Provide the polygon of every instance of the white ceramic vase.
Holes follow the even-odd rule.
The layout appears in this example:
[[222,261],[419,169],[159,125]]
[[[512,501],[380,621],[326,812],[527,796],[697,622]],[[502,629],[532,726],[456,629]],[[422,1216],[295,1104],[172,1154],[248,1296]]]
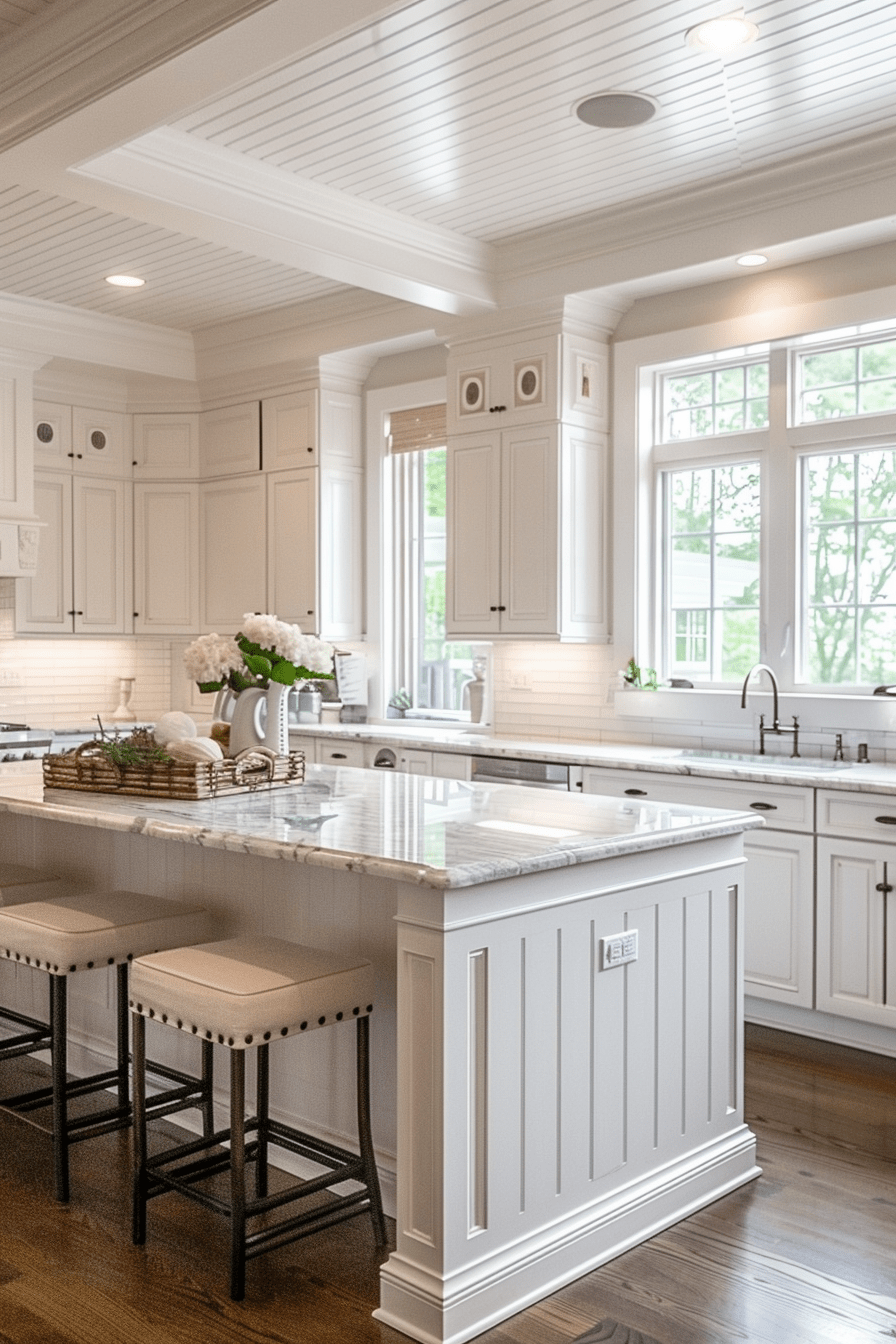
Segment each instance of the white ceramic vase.
[[243,691],[235,697],[230,728],[229,754],[234,757],[244,750],[263,745],[279,755],[287,755],[289,750],[287,710],[289,687],[272,681],[267,689],[251,688]]

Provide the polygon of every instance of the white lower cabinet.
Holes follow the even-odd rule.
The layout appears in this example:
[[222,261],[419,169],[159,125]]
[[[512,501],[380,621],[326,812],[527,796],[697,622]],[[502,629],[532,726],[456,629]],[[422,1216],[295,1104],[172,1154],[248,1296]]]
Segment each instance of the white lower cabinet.
[[131,631],[133,603],[129,558],[131,545],[130,512],[132,486],[124,480],[73,476],[62,472],[35,473],[35,508],[43,523],[36,577],[20,580],[16,587],[16,623],[18,631],[40,633],[119,634]]
[[[820,1010],[880,1025],[896,1026],[896,846],[873,841],[819,837],[817,844],[818,949],[816,1006]],[[883,812],[890,800],[880,799],[877,805]]]
[[134,488],[134,631],[139,634],[191,634],[198,628],[199,596],[199,487],[195,484],[173,482],[166,484],[137,484]]
[[766,820],[765,828],[744,833],[744,847],[747,858],[745,904],[745,992],[753,997],[811,1008],[813,1004],[814,927],[813,816],[813,789],[782,785],[772,785],[635,771],[586,767],[582,767],[582,792],[618,797],[634,808],[639,800],[758,811]]

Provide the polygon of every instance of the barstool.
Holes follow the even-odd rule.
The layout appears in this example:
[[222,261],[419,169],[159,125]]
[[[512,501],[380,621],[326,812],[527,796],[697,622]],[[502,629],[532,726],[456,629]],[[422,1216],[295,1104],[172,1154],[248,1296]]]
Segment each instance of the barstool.
[[[370,1128],[369,1069],[369,1016],[373,1006],[373,967],[359,958],[347,959],[284,940],[262,937],[243,937],[140,957],[131,968],[130,1005],[134,1020],[134,1181],[133,1238],[136,1245],[145,1242],[147,1200],[174,1189],[231,1221],[231,1298],[244,1298],[246,1260],[363,1212],[370,1212],[377,1246],[385,1246],[387,1237]],[[356,1019],[357,1116],[360,1156],[269,1118],[269,1041]],[[230,1048],[230,1122],[228,1128],[148,1157],[145,1079],[145,1021],[147,1017]],[[280,1147],[328,1169],[322,1174],[268,1194],[268,1146]],[[299,1200],[327,1191],[328,1202],[250,1231],[248,1221]],[[256,1115],[245,1118],[245,1060],[249,1048],[257,1049]],[[229,1168],[229,1197],[221,1197],[198,1183]],[[338,1196],[329,1188],[345,1181],[362,1182],[362,1189]],[[246,1196],[246,1164],[255,1159],[254,1199]]]
[[[55,1195],[61,1202],[69,1198],[69,1145],[130,1125],[132,1116],[129,1093],[128,1001],[128,968],[132,956],[209,938],[213,926],[207,912],[200,907],[124,890],[72,896],[0,906],[0,957],[46,973],[49,981],[49,1023],[30,1018],[0,1006],[0,1018],[25,1030],[0,1042],[0,1061],[50,1048],[51,1084],[37,1089],[0,1099],[0,1110],[18,1115],[53,1138]],[[107,965],[117,966],[117,1061],[114,1069],[71,1080],[67,1078],[67,980],[72,974]],[[204,1049],[200,1079],[156,1062],[150,1071],[174,1085],[154,1095],[149,1107],[153,1116],[196,1107],[202,1111],[205,1133],[213,1131],[210,1046]],[[115,1104],[82,1116],[69,1118],[69,1100],[115,1087]],[[31,1113],[52,1106],[52,1124],[40,1123]]]

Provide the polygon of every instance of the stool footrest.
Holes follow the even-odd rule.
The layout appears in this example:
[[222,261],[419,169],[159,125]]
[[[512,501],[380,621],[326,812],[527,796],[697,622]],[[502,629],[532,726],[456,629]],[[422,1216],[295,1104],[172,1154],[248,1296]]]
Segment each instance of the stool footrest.
[[365,1189],[353,1194],[335,1197],[333,1202],[324,1207],[308,1211],[291,1219],[284,1220],[272,1227],[259,1230],[246,1236],[246,1258],[251,1259],[267,1251],[290,1243],[351,1218],[370,1211],[371,1204],[369,1192]]

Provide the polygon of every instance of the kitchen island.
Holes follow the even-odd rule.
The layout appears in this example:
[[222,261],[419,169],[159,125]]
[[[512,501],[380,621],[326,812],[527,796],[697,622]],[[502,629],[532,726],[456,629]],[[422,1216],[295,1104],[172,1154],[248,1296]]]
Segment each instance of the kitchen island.
[[[195,803],[48,791],[43,801],[0,799],[0,850],[6,860],[50,868],[74,883],[206,899],[227,937],[254,930],[369,956],[379,983],[373,1020],[373,1125],[386,1198],[396,1215],[396,1247],[381,1271],[380,1319],[418,1340],[460,1343],[758,1174],[754,1138],[742,1120],[742,831],[762,822],[752,814],[310,766],[302,786]],[[337,1140],[353,1135],[352,1032],[348,1025],[282,1044],[272,1069],[272,1106],[283,1119]],[[85,1056],[112,1053],[109,977],[105,970],[86,974],[87,993],[72,1000],[72,1028]],[[3,962],[3,1001],[28,1010],[43,978]],[[196,1042],[158,1027],[148,1047],[189,1068]]]

